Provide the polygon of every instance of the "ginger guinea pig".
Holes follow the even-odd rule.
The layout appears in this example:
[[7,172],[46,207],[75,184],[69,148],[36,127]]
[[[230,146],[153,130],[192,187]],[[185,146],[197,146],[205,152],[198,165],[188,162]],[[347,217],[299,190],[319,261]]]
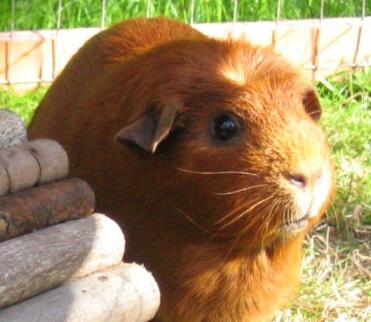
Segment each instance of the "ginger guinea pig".
[[218,40],[207,37],[186,25],[165,19],[138,19],[121,23],[95,36],[80,49],[51,87],[40,105],[29,130],[30,138],[47,137],[59,141],[67,150],[71,163],[71,174],[86,180],[96,192],[98,210],[111,216],[120,224],[127,238],[127,260],[143,263],[153,273],[159,284],[161,292],[161,306],[157,316],[158,321],[205,322],[269,321],[275,311],[288,303],[298,286],[303,238],[326,210],[333,193],[333,173],[326,136],[317,124],[321,110],[315,91],[290,64],[269,49],[255,46],[243,41]]

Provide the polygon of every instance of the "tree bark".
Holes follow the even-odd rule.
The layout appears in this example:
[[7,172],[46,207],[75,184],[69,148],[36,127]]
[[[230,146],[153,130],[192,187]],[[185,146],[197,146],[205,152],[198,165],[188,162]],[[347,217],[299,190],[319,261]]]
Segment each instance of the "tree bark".
[[79,179],[66,179],[61,181],[55,182],[37,187],[16,192],[16,193],[0,197],[0,242],[12,238],[61,222],[72,219],[76,219],[87,216],[94,211],[95,203],[95,197],[93,192],[87,183]]

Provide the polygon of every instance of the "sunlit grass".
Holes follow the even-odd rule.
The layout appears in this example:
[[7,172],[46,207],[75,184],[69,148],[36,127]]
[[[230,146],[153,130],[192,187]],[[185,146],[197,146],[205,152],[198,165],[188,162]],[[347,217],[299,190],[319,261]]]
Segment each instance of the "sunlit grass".
[[331,321],[346,322],[367,322],[371,320],[371,307],[370,303],[371,291],[371,277],[369,269],[371,263],[369,238],[371,232],[362,240],[353,238],[347,239],[339,238],[335,229],[324,223],[305,240],[305,250],[302,265],[302,271],[301,286],[298,297],[288,309],[278,313],[275,322],[286,322],[290,321],[299,322],[327,322]]
[[22,118],[25,124],[29,124],[30,121],[38,104],[41,100],[47,90],[47,87],[41,87],[36,90],[23,93],[17,93],[11,90],[0,90],[0,108],[7,108],[12,110],[19,114]]
[[361,223],[371,224],[371,104],[371,68],[362,73],[342,73],[319,83],[318,87],[324,108],[324,113],[322,122],[328,133],[337,167],[337,180],[338,190],[336,199],[329,215],[343,228],[347,226],[345,220],[353,218],[358,208]]

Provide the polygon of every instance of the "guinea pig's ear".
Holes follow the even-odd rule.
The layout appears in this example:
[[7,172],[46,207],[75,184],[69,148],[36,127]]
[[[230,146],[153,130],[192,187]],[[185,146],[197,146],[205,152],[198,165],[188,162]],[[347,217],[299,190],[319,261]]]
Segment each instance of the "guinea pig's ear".
[[303,96],[302,102],[306,112],[307,112],[312,119],[316,122],[320,119],[322,113],[322,109],[317,95],[315,90],[313,88],[309,88],[311,89],[306,90]]
[[166,138],[173,126],[178,109],[172,106],[170,107],[164,107],[161,112],[154,110],[144,115],[137,121],[123,128],[115,135],[118,142],[126,144],[129,143],[133,143],[151,153],[155,152],[159,144]]

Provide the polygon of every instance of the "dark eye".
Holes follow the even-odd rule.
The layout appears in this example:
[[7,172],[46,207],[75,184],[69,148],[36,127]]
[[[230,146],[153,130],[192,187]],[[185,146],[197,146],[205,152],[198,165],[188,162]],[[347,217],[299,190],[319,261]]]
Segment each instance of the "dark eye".
[[232,117],[228,115],[224,114],[217,116],[214,120],[212,131],[213,136],[217,139],[223,141],[229,140],[230,139],[236,135],[237,135],[238,131],[238,125],[236,120]]

